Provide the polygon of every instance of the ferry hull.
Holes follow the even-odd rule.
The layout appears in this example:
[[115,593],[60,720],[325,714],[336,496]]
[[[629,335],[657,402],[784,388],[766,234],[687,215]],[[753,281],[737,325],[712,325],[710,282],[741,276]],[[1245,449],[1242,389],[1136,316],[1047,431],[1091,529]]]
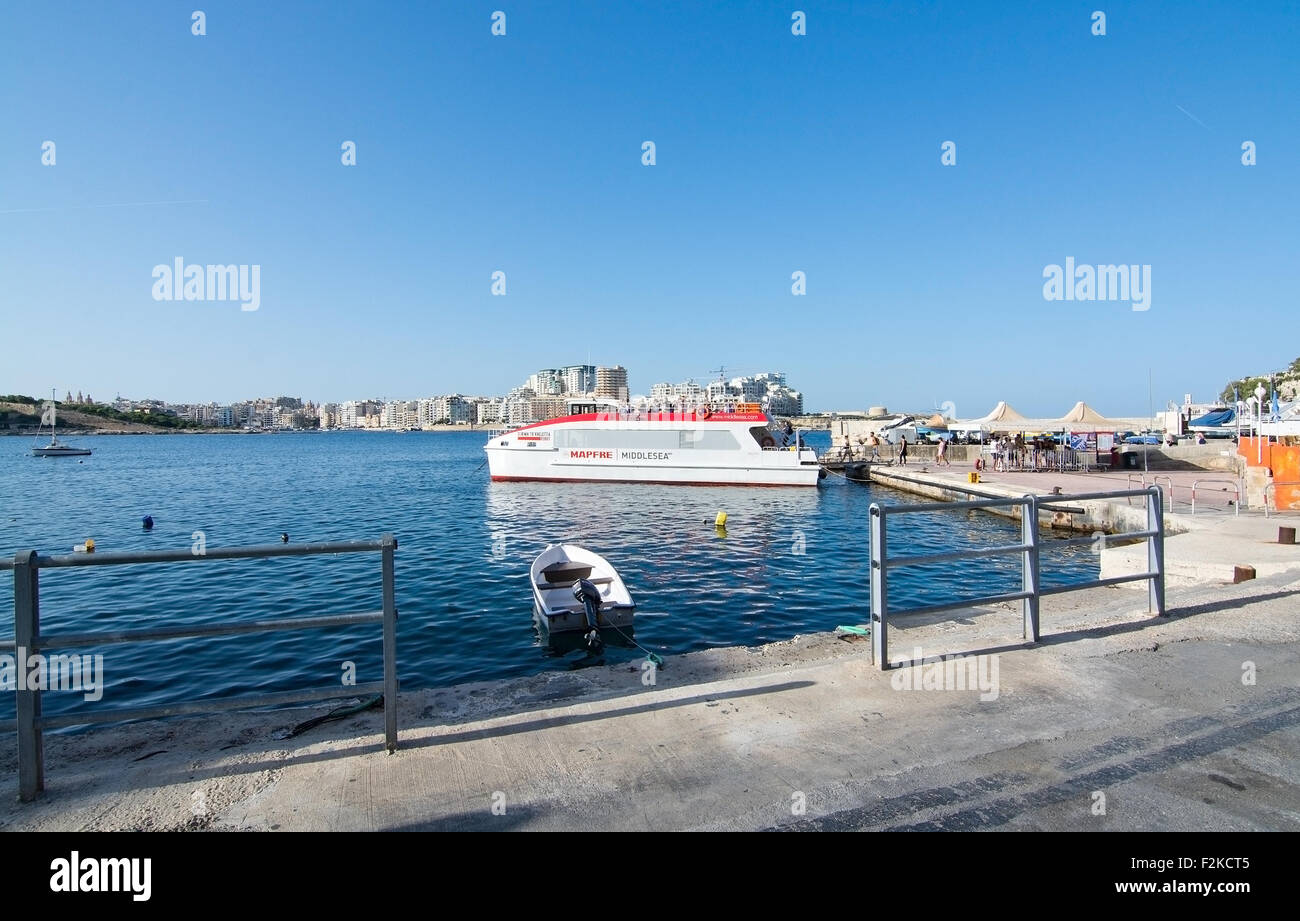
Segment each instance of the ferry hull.
[[783,471],[720,469],[690,469],[678,471],[657,470],[653,471],[637,470],[623,472],[601,471],[603,475],[597,476],[587,471],[556,476],[553,469],[545,475],[513,475],[492,473],[491,480],[495,482],[576,482],[639,483],[657,485],[703,486],[816,486],[819,479],[818,467],[813,467]]
[[491,480],[501,482],[593,482],[728,486],[816,486],[822,474],[814,450],[777,445],[777,437],[788,438],[792,434],[771,431],[767,415],[757,412],[662,413],[590,413],[561,417],[494,435],[485,446]]

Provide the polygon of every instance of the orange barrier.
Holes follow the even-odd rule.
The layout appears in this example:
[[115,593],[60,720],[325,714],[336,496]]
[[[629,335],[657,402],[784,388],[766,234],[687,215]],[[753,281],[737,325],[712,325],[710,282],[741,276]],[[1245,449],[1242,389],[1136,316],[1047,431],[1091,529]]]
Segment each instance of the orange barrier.
[[1238,446],[1238,454],[1244,458],[1248,466],[1262,466],[1270,468],[1274,483],[1279,484],[1273,489],[1274,507],[1279,510],[1300,509],[1300,484],[1300,462],[1300,446],[1270,443],[1265,439],[1263,445],[1256,445],[1254,437],[1243,436]]

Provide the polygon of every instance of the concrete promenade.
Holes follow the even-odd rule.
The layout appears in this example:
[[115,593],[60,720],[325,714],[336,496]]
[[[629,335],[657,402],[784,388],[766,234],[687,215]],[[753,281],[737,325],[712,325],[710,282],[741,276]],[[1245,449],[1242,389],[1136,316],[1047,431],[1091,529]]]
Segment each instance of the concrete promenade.
[[[46,737],[47,791],[35,804],[17,804],[12,745],[4,751],[0,828],[20,829],[608,829],[633,830],[706,829],[1280,829],[1300,828],[1300,573],[1170,591],[1171,619],[1152,619],[1141,592],[1109,587],[1044,599],[1042,643],[1030,649],[1022,643],[1018,610],[1006,605],[972,609],[921,622],[893,621],[890,647],[898,656],[982,653],[997,670],[996,696],[976,690],[926,690],[926,664],[882,672],[870,665],[869,641],[818,634],[756,648],[726,648],[670,658],[651,687],[634,664],[401,694],[401,748],[392,756],[381,750],[382,715],[370,711],[284,741],[277,734],[317,711],[229,714]],[[837,620],[861,623],[866,612],[845,610]]]

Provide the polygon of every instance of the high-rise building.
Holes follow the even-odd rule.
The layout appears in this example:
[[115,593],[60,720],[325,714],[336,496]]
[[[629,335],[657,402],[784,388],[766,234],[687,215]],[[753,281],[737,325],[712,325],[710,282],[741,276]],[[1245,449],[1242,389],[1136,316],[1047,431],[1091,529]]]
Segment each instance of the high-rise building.
[[596,367],[596,380],[595,395],[599,397],[605,397],[625,402],[628,398],[628,380],[626,368],[620,365],[610,367]]
[[542,369],[531,375],[525,385],[539,395],[558,395],[564,392],[564,377],[561,369]]
[[560,373],[564,387],[564,392],[570,394],[584,394],[591,393],[596,387],[596,367],[591,365],[574,365],[560,369]]

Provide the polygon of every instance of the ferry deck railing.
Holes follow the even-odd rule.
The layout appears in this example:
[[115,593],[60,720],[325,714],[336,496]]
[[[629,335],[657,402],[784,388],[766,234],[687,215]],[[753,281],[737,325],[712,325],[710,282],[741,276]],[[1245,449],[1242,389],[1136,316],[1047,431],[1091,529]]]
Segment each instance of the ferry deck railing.
[[[1040,600],[1044,596],[1141,580],[1148,581],[1149,610],[1166,617],[1165,589],[1163,505],[1160,487],[1153,486],[1146,489],[1041,497],[1031,494],[1017,498],[993,498],[967,501],[893,505],[874,503],[870,506],[870,596],[873,663],[883,670],[888,670],[888,622],[893,616],[935,613],[1007,601],[1021,601],[1024,638],[1037,642],[1040,638]],[[1147,528],[1113,535],[1116,540],[1144,539],[1147,544],[1147,567],[1143,573],[1093,579],[1080,583],[1042,587],[1040,576],[1039,510],[1052,511],[1064,502],[1145,497]],[[896,557],[888,556],[888,521],[898,515],[980,509],[1009,508],[1020,506],[1021,540],[1016,544],[965,549],[944,553]],[[1019,555],[1021,559],[1021,590],[897,610],[889,602],[889,577],[892,570],[917,565],[979,559],[1002,555]],[[1097,535],[1051,541],[1051,547],[1099,543]]]
[[[383,680],[331,688],[242,696],[224,699],[176,702],[159,706],[126,708],[43,716],[41,691],[16,683],[16,719],[0,721],[0,729],[16,729],[20,800],[29,801],[44,789],[44,729],[272,706],[377,693],[383,693],[386,748],[391,752],[397,747],[396,609],[394,579],[394,556],[398,541],[387,533],[378,540],[139,552],[107,552],[44,556],[33,550],[19,551],[12,560],[0,559],[0,570],[14,570],[14,640],[0,641],[0,654],[23,650],[30,656],[51,650],[158,641],[382,623]],[[378,611],[256,621],[215,625],[163,626],[138,630],[108,630],[91,633],[45,634],[41,632],[39,595],[40,570],[72,567],[194,562],[350,553],[373,552],[381,553],[382,609]]]

